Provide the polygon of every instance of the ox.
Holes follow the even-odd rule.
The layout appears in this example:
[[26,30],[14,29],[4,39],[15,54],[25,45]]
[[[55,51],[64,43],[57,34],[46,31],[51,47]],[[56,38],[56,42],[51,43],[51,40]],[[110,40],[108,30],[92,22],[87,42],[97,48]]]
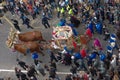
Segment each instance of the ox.
[[28,50],[30,51],[30,53],[36,52],[40,53],[44,56],[43,52],[40,50],[42,50],[40,44],[39,44],[36,42],[25,42],[23,43],[18,43],[14,44],[14,49],[19,52],[25,55],[26,55]]
[[18,34],[18,36],[19,40],[24,42],[33,41],[45,41],[42,36],[42,33],[39,31],[33,31],[31,32],[22,33]]

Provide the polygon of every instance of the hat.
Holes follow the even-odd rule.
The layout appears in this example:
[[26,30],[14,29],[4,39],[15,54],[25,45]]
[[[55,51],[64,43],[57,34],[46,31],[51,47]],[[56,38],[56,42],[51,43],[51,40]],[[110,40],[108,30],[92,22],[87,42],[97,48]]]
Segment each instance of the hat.
[[110,44],[112,48],[113,47],[114,49],[115,45],[115,42],[111,42]]
[[73,56],[71,56],[71,59],[75,59],[75,57]]

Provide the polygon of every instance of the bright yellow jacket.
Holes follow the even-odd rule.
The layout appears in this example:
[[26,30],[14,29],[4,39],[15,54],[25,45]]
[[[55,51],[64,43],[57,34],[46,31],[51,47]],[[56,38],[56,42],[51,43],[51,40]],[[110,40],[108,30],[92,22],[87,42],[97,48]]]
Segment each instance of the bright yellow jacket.
[[67,7],[67,10],[71,9],[70,8],[69,4]]
[[65,11],[63,7],[61,10],[61,13],[64,13]]
[[69,15],[72,15],[73,14],[73,10],[71,8],[68,12]]

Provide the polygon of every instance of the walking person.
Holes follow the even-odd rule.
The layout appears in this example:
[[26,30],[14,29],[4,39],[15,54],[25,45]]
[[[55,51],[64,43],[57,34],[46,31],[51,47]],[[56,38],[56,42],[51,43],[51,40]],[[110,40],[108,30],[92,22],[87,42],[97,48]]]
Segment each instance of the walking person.
[[42,66],[41,62],[38,62],[37,66],[36,64],[36,70],[40,71],[38,72],[42,74],[42,76],[45,76],[46,74],[44,68]]
[[25,73],[21,72],[21,70],[16,67],[15,68],[15,72],[16,76],[18,79],[19,80],[29,80],[26,75]]
[[16,29],[21,32],[21,30],[19,26],[19,24],[17,20],[11,19],[12,22],[13,20],[13,24],[15,28]]
[[18,65],[24,69],[25,71],[28,67],[28,65],[26,65],[26,63],[22,61],[21,61],[18,59],[17,58]]
[[29,80],[26,75],[25,73],[21,72],[21,70],[19,70],[20,76],[20,80]]
[[14,71],[15,69],[15,74],[18,80],[20,80],[20,75],[19,70],[16,66],[15,68]]
[[3,24],[1,18],[0,21],[0,25],[2,25]]
[[42,24],[43,24],[45,28],[50,28],[50,26],[48,20],[51,20],[45,16],[42,18]]
[[36,67],[39,62],[41,63],[43,62],[37,59],[34,59],[34,63]]
[[55,60],[57,63],[58,61],[54,53],[51,51],[50,56],[51,63],[52,62]]
[[30,19],[26,17],[24,25],[25,24],[27,25],[27,29],[28,28],[34,29],[34,28],[30,26]]
[[60,6],[58,6],[57,9],[57,18],[60,18]]
[[50,78],[55,79],[56,75],[56,69],[52,67],[51,67],[49,71],[49,78],[52,79]]
[[21,18],[23,23],[21,24],[25,24],[25,20],[27,17],[22,13],[20,16],[20,20]]
[[34,77],[35,79],[36,76],[34,75],[38,74],[34,67],[35,66],[30,66],[28,69],[27,74],[29,78]]

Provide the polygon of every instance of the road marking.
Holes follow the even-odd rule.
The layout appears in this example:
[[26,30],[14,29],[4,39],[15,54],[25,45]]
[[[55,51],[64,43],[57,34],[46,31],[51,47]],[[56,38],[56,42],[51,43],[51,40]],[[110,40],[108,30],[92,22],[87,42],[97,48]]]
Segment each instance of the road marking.
[[13,29],[14,27],[14,26],[10,20],[5,16],[2,17],[12,26]]
[[[10,73],[15,72],[14,70],[4,69],[0,69],[0,72],[12,72]],[[69,72],[55,72],[58,74],[72,74]],[[22,72],[27,73],[27,71],[23,70],[21,70]],[[47,71],[46,73],[48,73]]]

